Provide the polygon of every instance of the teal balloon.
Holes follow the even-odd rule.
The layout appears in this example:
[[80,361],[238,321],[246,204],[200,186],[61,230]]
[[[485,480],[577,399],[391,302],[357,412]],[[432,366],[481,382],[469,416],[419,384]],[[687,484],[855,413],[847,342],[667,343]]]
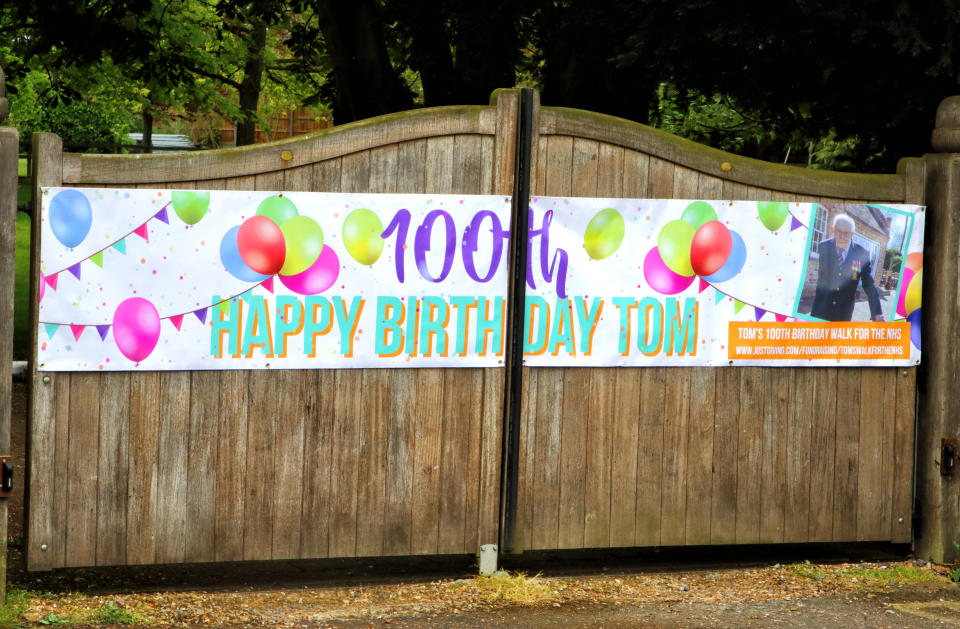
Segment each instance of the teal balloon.
[[353,211],[345,218],[343,225],[343,242],[348,253],[359,263],[365,265],[372,265],[379,259],[384,247],[384,240],[381,236],[384,230],[382,223],[377,215],[369,209],[361,208]]
[[766,228],[771,231],[775,231],[781,228],[785,222],[789,214],[789,204],[786,202],[758,202],[758,214],[761,221]]
[[660,256],[663,262],[670,270],[679,275],[687,277],[694,276],[691,259],[691,245],[697,228],[683,220],[675,220],[664,225],[658,236],[658,247]]
[[620,213],[616,209],[608,208],[600,211],[590,221],[585,231],[584,238],[584,247],[590,257],[595,260],[601,260],[615,253],[623,241],[625,230],[625,223]]
[[197,224],[206,214],[209,206],[210,198],[210,191],[173,191],[171,194],[171,201],[175,212],[180,219],[189,225]]
[[686,207],[681,215],[681,220],[693,226],[695,230],[702,226],[705,223],[718,220],[717,215],[711,204],[703,201],[697,201],[690,204]]
[[264,216],[272,220],[277,226],[281,226],[289,220],[299,215],[295,204],[287,198],[281,195],[274,195],[263,200],[257,208],[256,215],[260,216]]
[[321,254],[324,244],[324,235],[320,226],[311,218],[304,216],[296,216],[287,221],[279,228],[283,235],[286,247],[286,253],[283,265],[279,272],[280,275],[296,275],[310,268]]

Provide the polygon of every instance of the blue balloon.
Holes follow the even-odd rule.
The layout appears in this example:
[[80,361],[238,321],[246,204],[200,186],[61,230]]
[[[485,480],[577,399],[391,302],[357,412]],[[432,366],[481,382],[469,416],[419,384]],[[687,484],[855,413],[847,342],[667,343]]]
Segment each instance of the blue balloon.
[[909,314],[905,319],[911,323],[911,341],[918,350],[921,349],[921,308],[917,308]]
[[717,283],[726,281],[732,278],[740,272],[744,265],[746,257],[746,249],[745,244],[742,238],[737,232],[730,230],[732,242],[730,253],[726,261],[721,268],[711,275],[702,278],[711,283]]
[[86,196],[77,190],[69,189],[57,193],[52,199],[49,205],[49,217],[51,229],[56,237],[65,247],[72,248],[80,244],[89,233],[92,222],[92,213],[91,206]]
[[221,260],[224,266],[229,273],[238,279],[248,282],[261,282],[271,276],[259,274],[249,267],[244,261],[239,253],[237,241],[237,236],[240,226],[235,226],[227,231],[221,242],[220,249],[220,254]]

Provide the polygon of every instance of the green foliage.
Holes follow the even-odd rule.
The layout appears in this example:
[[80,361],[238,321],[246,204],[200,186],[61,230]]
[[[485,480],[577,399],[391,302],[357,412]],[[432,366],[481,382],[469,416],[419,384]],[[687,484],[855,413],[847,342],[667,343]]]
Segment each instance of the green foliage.
[[926,568],[907,565],[897,565],[886,569],[855,567],[839,571],[836,576],[841,579],[855,580],[859,585],[867,587],[888,586],[901,584],[922,583],[935,581],[941,578],[934,572]]
[[21,614],[26,611],[29,602],[32,596],[31,593],[25,590],[15,588],[8,590],[6,604],[0,607],[0,628],[8,628],[20,626],[21,622]]
[[137,624],[145,621],[145,616],[127,609],[111,601],[95,610],[89,619],[92,622],[108,624]]
[[902,259],[901,252],[895,248],[889,248],[885,250],[883,268],[890,269],[891,271],[898,272],[901,270]]
[[37,621],[39,625],[50,626],[65,625],[69,623],[69,620],[65,618],[53,613],[49,613],[42,617]]
[[954,582],[960,582],[960,543],[954,539],[953,544],[955,552],[958,556],[953,562],[947,575],[950,580]]
[[43,108],[37,117],[19,121],[20,133],[25,135],[40,131],[55,133],[61,137],[68,148],[87,146],[93,146],[92,152],[105,145],[121,142],[128,128],[124,120],[116,118],[110,108],[91,102],[76,101],[69,103],[61,103]]
[[28,360],[30,352],[29,301],[30,287],[30,217],[24,213],[18,213],[16,222],[15,245],[14,315],[14,323],[13,356],[14,360]]

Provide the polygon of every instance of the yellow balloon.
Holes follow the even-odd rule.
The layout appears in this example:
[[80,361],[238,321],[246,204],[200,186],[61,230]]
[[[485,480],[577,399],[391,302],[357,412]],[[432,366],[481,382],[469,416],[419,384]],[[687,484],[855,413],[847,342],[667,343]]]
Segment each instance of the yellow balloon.
[[908,315],[921,306],[922,281],[923,271],[921,268],[912,278],[906,292],[904,304],[905,310]]
[[585,230],[584,239],[584,247],[591,258],[595,260],[606,258],[616,252],[623,240],[625,232],[625,226],[623,218],[617,210],[608,208],[597,213],[592,219]]
[[353,211],[345,218],[343,225],[343,242],[348,253],[358,262],[365,265],[373,265],[379,258],[384,248],[384,241],[381,235],[384,229],[382,223],[376,214],[370,210],[361,208]]

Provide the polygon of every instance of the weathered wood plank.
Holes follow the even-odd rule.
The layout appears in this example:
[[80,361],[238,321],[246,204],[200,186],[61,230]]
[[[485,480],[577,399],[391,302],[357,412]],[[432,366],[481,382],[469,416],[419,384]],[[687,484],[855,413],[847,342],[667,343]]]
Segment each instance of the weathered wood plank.
[[857,539],[858,520],[857,507],[860,429],[860,398],[861,394],[860,369],[839,369],[837,377],[835,470],[833,512],[833,541],[852,541]]
[[825,542],[832,541],[833,524],[833,490],[835,463],[836,431],[836,418],[834,414],[836,406],[837,368],[814,368],[813,414],[811,431],[810,452],[810,505],[809,542]]
[[[11,128],[0,128],[0,279],[0,311],[0,452],[10,453],[10,441],[11,419],[14,306],[14,283],[16,260],[16,231],[18,184],[18,132]],[[5,545],[0,550],[0,601],[6,601],[7,583],[6,579],[7,553]],[[0,539],[7,539],[7,500],[0,503]],[[4,112],[0,112],[0,118],[6,118],[6,100],[2,100]],[[0,93],[5,89],[0,86]]]
[[586,457],[587,416],[594,401],[588,398],[590,368],[564,368],[563,373],[563,387],[564,391],[560,429],[559,476],[559,535],[557,543],[559,548],[582,548],[584,543],[584,518],[586,483],[585,461]]
[[690,418],[690,390],[693,368],[672,368],[667,379],[664,403],[662,464],[661,526],[661,544],[666,545],[681,545],[686,543],[686,473],[688,461],[687,437]]
[[84,566],[95,565],[96,556],[97,524],[96,496],[98,491],[99,419],[99,373],[76,373],[71,376],[69,423],[69,468],[71,472],[67,477],[67,497],[66,566]]
[[641,393],[642,370],[634,368],[619,368],[614,375],[615,398],[611,399],[610,464],[611,489],[609,495],[610,504],[609,545],[613,547],[634,546],[636,534],[636,517],[638,486],[637,470],[639,430],[642,419],[640,403]]
[[157,509],[158,471],[160,376],[158,372],[130,373],[129,396],[128,452],[129,460],[127,485],[128,495],[126,510],[126,564],[151,564],[156,560],[156,537],[154,531],[155,514]]
[[304,461],[304,434],[305,412],[302,399],[297,395],[303,388],[302,370],[283,370],[273,373],[273,386],[280,394],[275,409],[273,459],[261,463],[275,467],[274,485],[273,522],[270,555],[272,559],[287,559],[300,557],[300,526],[302,509]]
[[333,557],[355,556],[356,550],[358,477],[360,436],[359,431],[362,410],[361,397],[356,394],[362,387],[363,370],[336,370],[335,375],[335,405],[333,415],[333,441],[331,461],[332,470],[331,487],[331,504],[329,526],[329,555]]
[[[476,525],[469,515],[466,522],[468,540],[473,539],[473,547],[478,548],[480,544],[497,543],[499,530],[499,517],[502,439],[504,427],[504,377],[502,369],[489,368],[483,370],[483,380],[481,430],[479,442],[480,457],[477,517]],[[528,451],[532,451],[532,444],[528,444]],[[525,485],[521,476],[521,488]],[[518,519],[518,528],[522,521]],[[519,513],[524,513],[521,506]],[[466,548],[470,551],[470,543]]]
[[[472,545],[468,548],[465,543],[466,517],[468,493],[476,495],[477,481],[480,463],[480,446],[482,371],[475,369],[449,369],[442,372],[443,383],[442,426],[439,496],[439,527],[437,552],[444,553],[476,552],[479,547]],[[472,491],[468,490],[468,485],[472,485]]]
[[307,374],[301,381],[300,397],[304,411],[303,500],[300,522],[300,555],[304,558],[321,558],[329,556],[329,537],[332,489],[333,434],[332,430],[335,413],[336,389],[336,372],[331,370],[319,370]]
[[754,544],[759,542],[761,518],[761,501],[763,453],[763,432],[765,421],[765,398],[769,393],[765,388],[764,369],[752,367],[740,369],[740,385],[738,389],[739,400],[737,457],[736,540],[737,544]]
[[188,456],[188,445],[190,410],[190,372],[162,372],[160,376],[160,384],[157,465],[157,499],[155,503],[153,528],[156,547],[156,562],[161,563],[180,563],[186,560],[186,541],[187,467],[184,463]]
[[916,385],[916,369],[896,369],[896,397],[894,447],[892,461],[892,469],[893,485],[891,503],[891,540],[895,543],[908,543],[911,539],[911,518],[913,506],[913,489],[915,433]]
[[882,539],[882,530],[888,523],[883,516],[883,476],[884,428],[886,415],[893,410],[884,388],[883,370],[876,368],[865,368],[860,371],[861,380],[859,448],[864,452],[870,452],[871,456],[864,456],[859,459],[857,482],[857,541],[868,541]]
[[691,371],[690,386],[690,417],[688,425],[687,446],[687,457],[685,541],[688,544],[709,544],[711,537],[711,490],[712,480],[715,410],[717,398],[717,374],[715,369],[700,369]]
[[96,501],[97,537],[96,548],[96,565],[117,565],[125,563],[129,464],[128,454],[130,391],[130,375],[125,373],[101,374],[99,380],[100,406],[98,466]]
[[[761,475],[759,539],[760,543],[780,543],[784,541],[784,530],[787,458],[793,451],[788,442],[788,419],[792,397],[793,378],[791,369],[767,369],[764,374],[765,401],[763,415],[762,471]],[[824,409],[825,414],[832,415],[831,409]]]
[[389,386],[390,394],[386,433],[386,492],[384,542],[384,553],[394,555],[412,554],[412,517],[411,508],[413,493],[414,461],[416,443],[415,420],[417,412],[416,389],[410,385],[409,376],[393,369],[390,373]]
[[730,544],[736,542],[738,496],[737,492],[738,454],[739,441],[737,431],[740,409],[741,368],[722,368],[716,377],[716,404],[714,412],[713,456],[712,467],[711,502],[711,532],[710,543],[715,544]]
[[441,443],[443,419],[437,409],[442,409],[443,391],[443,369],[415,369],[416,379],[415,389],[417,393],[415,422],[414,470],[411,505],[412,517],[412,553],[417,554],[437,553],[439,531]]
[[533,502],[533,529],[531,537],[531,548],[556,548],[559,542],[560,461],[562,413],[564,404],[564,370],[557,368],[538,368],[536,380],[536,405],[529,410],[536,415],[530,419],[535,422],[535,460]]
[[664,445],[664,418],[668,370],[661,368],[647,368],[641,370],[640,387],[640,423],[638,431],[637,482],[636,517],[636,545],[660,545],[661,541],[662,478],[663,474],[662,462]]

